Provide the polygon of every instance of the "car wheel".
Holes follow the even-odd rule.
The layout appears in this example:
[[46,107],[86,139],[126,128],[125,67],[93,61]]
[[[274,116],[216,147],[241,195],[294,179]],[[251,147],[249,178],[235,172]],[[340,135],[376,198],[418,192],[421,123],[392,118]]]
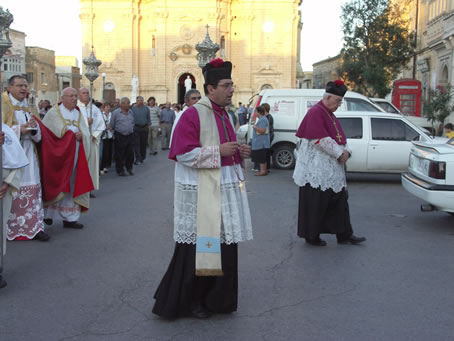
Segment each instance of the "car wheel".
[[294,168],[295,164],[295,159],[294,154],[293,152],[295,147],[293,145],[287,144],[283,144],[273,148],[273,165],[277,168],[286,170]]

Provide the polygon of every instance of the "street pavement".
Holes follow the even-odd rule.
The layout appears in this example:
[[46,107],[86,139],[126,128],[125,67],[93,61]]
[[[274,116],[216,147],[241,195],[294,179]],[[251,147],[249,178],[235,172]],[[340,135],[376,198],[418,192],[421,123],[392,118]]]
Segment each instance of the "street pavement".
[[149,156],[143,165],[135,167],[136,176],[130,177],[117,177],[114,170],[101,178],[101,189],[91,201],[91,208],[80,220],[86,227],[82,230],[63,229],[59,221],[47,230],[53,238],[50,242],[9,242],[4,274],[9,286],[0,291],[0,341],[21,340],[45,341],[62,340],[267,340],[452,340],[454,336],[454,308],[453,293],[454,271],[454,217],[442,212],[419,212],[420,201],[403,190],[398,175],[349,175],[350,210],[355,234],[368,237],[367,243],[358,246],[337,245],[334,236],[323,236],[329,246],[321,248],[306,245],[296,234],[298,188],[292,182],[292,172],[273,170],[268,177],[254,177],[249,165],[247,172],[247,187],[254,229],[254,240],[239,245],[239,304],[237,312],[229,315],[217,315],[208,320],[186,318],[173,321],[162,320],[152,314],[153,294],[169,263],[173,250],[173,161],[168,160],[165,151],[155,156]]

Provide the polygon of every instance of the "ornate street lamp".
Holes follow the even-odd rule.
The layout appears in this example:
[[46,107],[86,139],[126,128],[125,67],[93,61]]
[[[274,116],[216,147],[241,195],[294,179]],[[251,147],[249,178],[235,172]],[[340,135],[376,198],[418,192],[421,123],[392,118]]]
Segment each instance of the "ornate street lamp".
[[[9,37],[9,28],[13,20],[13,16],[8,10],[4,11],[0,5],[0,96],[3,91],[3,83],[1,80],[1,68],[2,60],[3,56],[10,47],[12,47],[12,43]],[[0,202],[0,276],[3,271],[3,256],[4,250],[3,243],[5,236],[4,237],[3,214],[3,210],[2,199]],[[3,173],[2,152],[2,148],[0,148],[0,179],[3,179]],[[0,122],[2,122],[2,109],[1,104],[2,102],[0,98]],[[0,130],[1,132],[1,125]]]
[[206,25],[207,33],[204,40],[195,46],[196,50],[200,53],[197,54],[197,58],[199,62],[199,67],[202,68],[213,59],[215,58],[216,54],[216,53],[220,48],[220,46],[212,41],[209,35],[208,29],[210,25]]
[[[90,81],[90,118],[92,118],[93,93],[93,82],[99,77],[98,68],[102,63],[102,62],[96,58],[92,48],[92,51],[89,57],[90,58],[85,58],[83,59],[83,63],[86,67],[86,71],[84,74],[86,78]],[[91,130],[91,125],[90,127],[90,132]]]

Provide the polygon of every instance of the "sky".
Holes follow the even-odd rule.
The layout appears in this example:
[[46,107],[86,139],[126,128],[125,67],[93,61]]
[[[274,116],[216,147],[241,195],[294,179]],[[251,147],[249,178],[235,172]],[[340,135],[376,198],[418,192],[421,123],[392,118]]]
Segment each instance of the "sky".
[[[4,10],[8,9],[13,14],[14,18],[11,28],[26,33],[26,46],[37,46],[53,50],[57,56],[76,56],[80,67],[82,62],[81,49],[81,26],[79,16],[80,9],[79,0],[2,0],[0,5]],[[340,6],[348,0],[304,0],[301,6],[303,26],[301,47],[302,45],[301,60],[304,71],[312,71],[312,63],[337,55],[343,46],[340,15],[341,11]]]

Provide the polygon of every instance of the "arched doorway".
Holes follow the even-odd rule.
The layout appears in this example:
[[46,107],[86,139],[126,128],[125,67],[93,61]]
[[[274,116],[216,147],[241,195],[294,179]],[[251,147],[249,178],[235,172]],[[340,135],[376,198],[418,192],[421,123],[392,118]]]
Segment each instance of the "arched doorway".
[[192,82],[192,86],[191,87],[192,89],[196,89],[196,85],[195,78],[192,74],[188,73],[183,73],[179,78],[177,86],[177,95],[178,95],[177,99],[177,103],[182,104],[184,103],[184,97],[186,92],[185,85],[185,81],[189,75]]
[[105,85],[104,89],[103,98],[104,102],[107,102],[114,103],[116,98],[116,94],[115,85],[111,82],[106,82]]

